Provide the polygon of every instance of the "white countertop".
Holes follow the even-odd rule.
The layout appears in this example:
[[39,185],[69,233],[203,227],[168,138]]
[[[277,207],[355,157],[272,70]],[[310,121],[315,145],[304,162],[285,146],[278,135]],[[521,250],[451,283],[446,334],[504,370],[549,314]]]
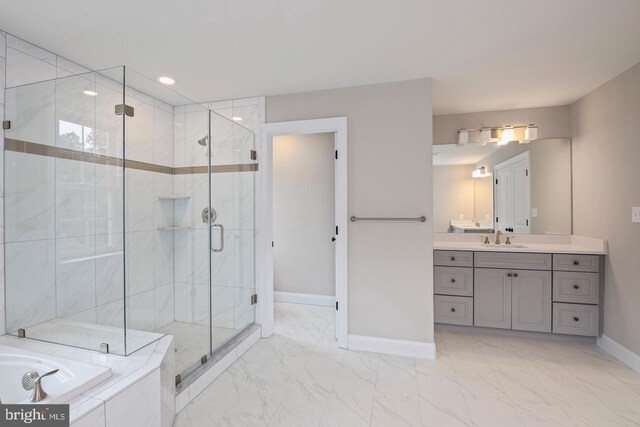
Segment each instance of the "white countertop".
[[507,236],[501,236],[502,244],[494,245],[495,234],[489,235],[491,245],[483,245],[481,236],[456,233],[433,233],[433,250],[456,250],[502,252],[547,253],[582,254],[607,255],[607,244],[606,240],[570,235],[527,235],[523,234],[515,235],[512,246],[504,244]]

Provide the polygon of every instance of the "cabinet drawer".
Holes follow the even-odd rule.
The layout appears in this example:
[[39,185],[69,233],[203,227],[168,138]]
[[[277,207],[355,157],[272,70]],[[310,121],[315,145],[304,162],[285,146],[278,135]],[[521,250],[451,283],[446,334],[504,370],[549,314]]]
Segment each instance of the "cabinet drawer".
[[559,302],[563,302],[589,304],[598,304],[599,300],[600,278],[598,273],[571,272],[555,271],[553,275],[553,300]]
[[592,305],[553,303],[553,332],[556,333],[576,335],[594,336],[598,336],[599,326],[599,306]]
[[581,255],[559,254],[553,254],[553,270],[571,271],[592,272],[599,272],[600,257],[597,255]]
[[484,252],[475,252],[475,267],[490,268],[512,269],[535,270],[551,270],[551,254],[525,253]]
[[473,252],[461,251],[434,251],[434,265],[439,266],[467,267],[473,267]]
[[434,295],[434,307],[435,311],[434,322],[439,323],[464,325],[473,326],[473,298],[469,297],[448,296]]
[[473,268],[457,267],[438,267],[437,265],[434,269],[434,293],[448,295],[469,296],[473,295]]

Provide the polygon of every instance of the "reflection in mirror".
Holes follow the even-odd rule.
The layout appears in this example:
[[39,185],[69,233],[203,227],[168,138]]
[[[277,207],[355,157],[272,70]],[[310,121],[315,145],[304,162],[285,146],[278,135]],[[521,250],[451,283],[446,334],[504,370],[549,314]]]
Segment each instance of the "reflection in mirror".
[[513,142],[506,145],[487,144],[435,145],[433,151],[434,232],[469,233],[491,233],[497,230],[508,233],[557,234],[571,234],[571,143],[569,139],[534,140],[526,145]]

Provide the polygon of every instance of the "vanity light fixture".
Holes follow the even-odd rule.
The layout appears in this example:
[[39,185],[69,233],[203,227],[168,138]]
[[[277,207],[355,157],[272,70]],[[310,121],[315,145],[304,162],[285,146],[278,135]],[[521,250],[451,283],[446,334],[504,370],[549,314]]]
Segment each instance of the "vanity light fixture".
[[166,76],[162,76],[158,78],[158,80],[161,84],[168,85],[174,85],[176,82],[176,80],[170,77]]
[[489,171],[488,173],[485,166],[483,166],[479,168],[472,171],[472,177],[475,178],[480,178],[487,177],[492,175]]
[[468,143],[469,141],[469,131],[467,130],[459,130],[458,133],[458,144],[460,145],[464,145]]
[[232,119],[234,121],[242,121],[242,117],[237,116],[233,116]]
[[[479,137],[471,138],[475,141],[479,141],[480,145],[485,145],[488,143],[496,143],[500,146],[506,145],[510,142],[517,141],[521,143],[527,143],[538,138],[538,126],[533,123],[528,125],[507,125],[503,127],[485,127],[473,129],[462,129],[458,130],[458,145],[465,145],[470,143],[470,133],[475,132],[479,133]],[[518,131],[516,134],[516,128]]]
[[492,129],[490,128],[482,128],[480,131],[480,142],[482,145],[486,145],[487,143],[491,142],[492,133]]
[[87,90],[83,91],[84,94],[90,96],[97,96],[98,94],[97,92],[90,90]]
[[498,141],[498,145],[505,145],[514,140],[515,138],[514,128],[509,125],[507,125],[502,129],[502,133],[500,138]]
[[520,143],[528,143],[532,141],[533,140],[537,139],[538,135],[537,134],[538,128],[539,127],[533,124],[529,124],[525,129],[524,134],[524,140],[520,141]]

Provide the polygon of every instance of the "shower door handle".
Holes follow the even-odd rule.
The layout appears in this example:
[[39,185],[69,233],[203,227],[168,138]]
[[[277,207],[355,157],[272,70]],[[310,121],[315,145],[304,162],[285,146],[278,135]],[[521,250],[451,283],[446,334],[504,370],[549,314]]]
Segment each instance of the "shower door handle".
[[223,225],[219,224],[212,224],[211,227],[212,228],[216,227],[220,229],[220,247],[216,249],[212,247],[211,246],[211,251],[214,252],[222,252],[224,248],[224,229]]

